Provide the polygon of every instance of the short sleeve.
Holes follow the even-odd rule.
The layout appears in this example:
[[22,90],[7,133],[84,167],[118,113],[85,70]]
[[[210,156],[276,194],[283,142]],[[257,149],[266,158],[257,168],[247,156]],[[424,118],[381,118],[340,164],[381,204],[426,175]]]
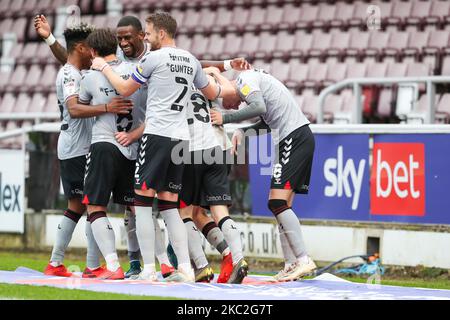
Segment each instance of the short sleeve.
[[136,68],[132,74],[132,76],[133,80],[142,85],[143,84],[147,82],[151,75],[154,71],[156,67],[156,63],[158,59],[150,54],[147,54],[140,60],[136,67]]
[[205,73],[202,68],[200,63],[199,60],[195,59],[196,67],[196,72],[193,81],[194,84],[197,89],[202,89],[206,87],[209,83],[209,81]]
[[64,102],[65,101],[67,101],[70,97],[79,95],[81,76],[80,74],[72,72],[70,72],[64,74],[62,87],[63,91]]
[[80,102],[85,103],[90,103],[90,102],[92,99],[92,95],[89,91],[89,76],[88,78],[85,74],[81,79],[79,93],[79,98]]
[[239,94],[243,100],[246,100],[248,96],[249,96],[254,92],[256,92],[261,91],[260,86],[260,79],[257,73],[253,71],[247,71],[241,73],[236,80],[236,84],[238,91]]

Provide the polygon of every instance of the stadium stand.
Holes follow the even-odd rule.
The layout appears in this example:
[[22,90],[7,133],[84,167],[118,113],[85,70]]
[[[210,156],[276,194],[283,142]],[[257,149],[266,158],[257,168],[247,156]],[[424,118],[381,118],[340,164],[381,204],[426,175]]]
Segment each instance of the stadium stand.
[[[373,1],[331,0],[327,1],[275,0],[121,0],[0,0],[0,52],[1,56],[0,83],[0,113],[39,112],[56,112],[57,107],[54,91],[54,82],[59,65],[51,56],[46,44],[37,37],[33,25],[33,16],[37,13],[45,14],[55,29],[55,35],[61,39],[62,26],[67,18],[58,8],[76,5],[80,7],[81,20],[100,26],[114,28],[121,15],[133,14],[144,20],[147,14],[155,10],[167,10],[176,17],[179,25],[177,45],[191,51],[202,59],[223,59],[236,56],[245,56],[257,67],[267,69],[295,93],[299,105],[313,123],[317,119],[318,105],[318,94],[327,86],[348,78],[443,75],[450,75],[450,1],[439,0]],[[402,120],[396,111],[399,86],[382,87],[378,86],[363,87],[364,122],[398,122]],[[342,112],[349,112],[355,98],[350,90],[343,90],[334,95],[330,95],[325,102],[326,122],[336,122]],[[450,119],[449,94],[444,92],[449,86],[441,85],[436,88],[440,98],[436,100],[436,122],[448,123]],[[367,30],[368,10],[372,4],[380,9],[380,30]],[[422,83],[410,117],[406,115],[404,119],[413,119],[414,112],[423,112],[427,105],[424,87]],[[21,126],[22,121],[0,120],[0,130]],[[115,9],[114,3],[120,3],[123,9],[119,12]],[[13,41],[6,42],[10,34],[14,34]]]

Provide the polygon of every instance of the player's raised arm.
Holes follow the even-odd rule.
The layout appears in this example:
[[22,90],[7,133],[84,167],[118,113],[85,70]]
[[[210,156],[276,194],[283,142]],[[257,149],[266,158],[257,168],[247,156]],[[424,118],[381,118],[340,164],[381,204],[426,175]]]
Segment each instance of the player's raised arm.
[[223,114],[215,110],[211,110],[211,117],[213,124],[219,125],[228,123],[239,122],[260,116],[267,112],[267,107],[260,88],[259,80],[247,72],[240,73],[239,81],[235,81],[233,84],[235,88],[234,92],[231,92],[224,97],[224,107],[229,108],[233,106],[237,106],[242,100],[248,105],[235,112],[231,112],[226,114]]
[[85,102],[79,101],[78,97],[72,97],[67,100],[68,109],[69,113],[72,118],[87,118],[97,116],[106,113],[124,114],[128,114],[133,105],[132,101],[130,100],[119,97],[114,97],[109,103],[97,105],[88,105],[90,104]]
[[[129,79],[125,80],[118,75],[105,61],[103,58],[97,57],[92,61],[92,69],[100,71],[106,76],[108,80],[119,93],[120,94],[126,97],[131,95],[140,88],[141,85],[145,83],[148,78],[142,75],[141,62],[138,66],[135,71]],[[142,61],[145,62],[145,57]]]
[[221,97],[225,97],[231,95],[235,93],[236,89],[232,83],[231,81],[230,81],[222,75],[220,70],[218,68],[214,67],[208,67],[203,69],[203,71],[207,74],[212,76],[218,83],[221,87]]
[[214,67],[219,69],[222,72],[227,71],[232,69],[241,71],[250,69],[251,67],[250,63],[244,58],[242,57],[238,57],[240,58],[235,58],[231,60],[217,61],[212,61],[202,60],[200,61],[202,68]]
[[34,19],[34,26],[37,33],[49,46],[55,58],[63,65],[67,62],[67,56],[68,58],[67,50],[56,40],[51,31],[50,25],[44,15],[37,15]]

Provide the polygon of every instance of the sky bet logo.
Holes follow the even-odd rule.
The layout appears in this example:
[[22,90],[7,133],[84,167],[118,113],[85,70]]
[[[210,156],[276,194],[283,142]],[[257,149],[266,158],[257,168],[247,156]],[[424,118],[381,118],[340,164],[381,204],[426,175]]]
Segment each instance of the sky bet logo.
[[366,164],[366,160],[362,159],[358,162],[355,163],[353,159],[344,159],[344,150],[343,146],[338,146],[337,151],[337,157],[327,159],[324,164],[324,177],[329,184],[325,185],[324,193],[326,197],[343,197],[352,198],[351,210],[357,210],[358,208],[359,200],[361,192],[364,170]]
[[373,167],[370,181],[371,189],[371,214],[380,215],[395,215],[418,216],[424,216],[425,212],[425,150],[423,143],[375,143],[373,151]]
[[8,213],[15,212],[20,212],[21,210],[19,201],[20,195],[19,197],[21,186],[17,185],[6,184],[2,179],[2,174],[0,171],[0,212],[4,212]]

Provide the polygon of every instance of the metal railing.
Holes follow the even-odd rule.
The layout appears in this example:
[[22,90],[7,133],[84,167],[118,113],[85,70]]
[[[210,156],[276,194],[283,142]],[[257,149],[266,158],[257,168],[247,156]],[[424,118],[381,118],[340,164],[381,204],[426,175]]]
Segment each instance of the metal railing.
[[404,83],[426,83],[426,89],[428,104],[428,108],[425,114],[425,119],[424,123],[433,124],[435,120],[435,83],[450,83],[450,76],[427,76],[425,77],[394,77],[372,78],[350,78],[332,85],[322,90],[319,96],[319,111],[317,117],[317,123],[323,123],[324,119],[324,106],[326,97],[330,94],[346,87],[353,87],[353,91],[356,101],[356,105],[352,108],[350,122],[355,124],[362,123],[362,85],[380,85]]

